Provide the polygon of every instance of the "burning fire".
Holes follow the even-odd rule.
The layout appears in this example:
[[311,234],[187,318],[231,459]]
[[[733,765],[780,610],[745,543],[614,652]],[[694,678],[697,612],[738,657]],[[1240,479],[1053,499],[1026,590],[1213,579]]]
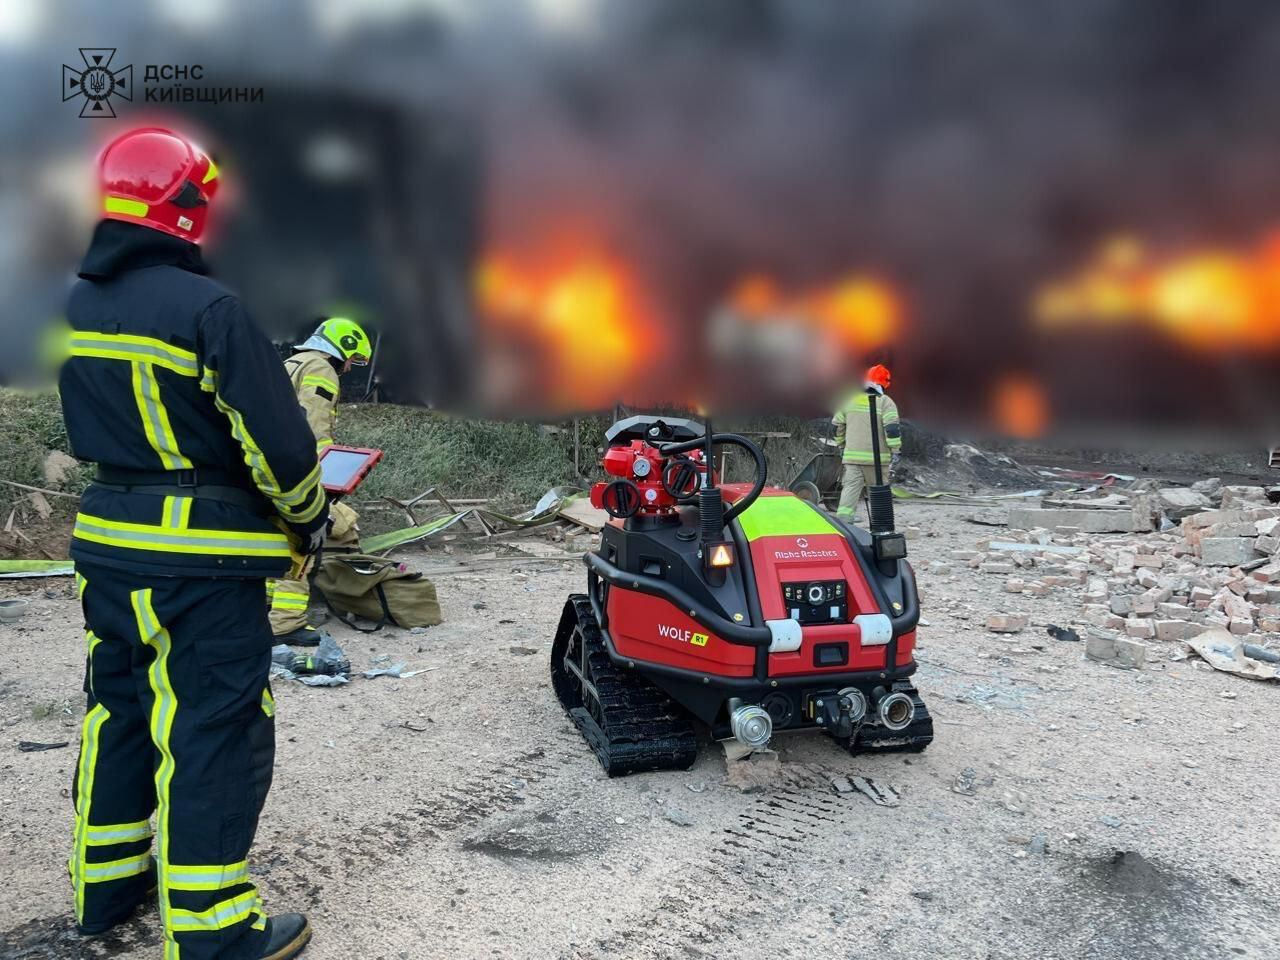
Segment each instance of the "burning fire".
[[827,285],[785,293],[775,279],[764,273],[747,273],[734,285],[724,302],[744,320],[750,322],[804,325],[834,341],[833,346],[858,352],[862,352],[886,346],[898,336],[904,323],[904,310],[901,299],[887,283],[864,274],[849,274]]
[[571,256],[547,265],[520,264],[510,255],[492,254],[481,262],[475,274],[475,294],[489,345],[512,351],[512,364],[534,374],[537,382],[515,384],[517,393],[536,390],[543,401],[558,409],[592,409],[611,405],[620,398],[620,388],[642,377],[648,358],[660,354],[662,337],[630,271],[619,260],[592,253]]
[[1078,275],[1048,285],[1039,292],[1034,303],[1035,319],[1043,329],[1090,327],[1100,328],[1145,325],[1200,350],[1215,351],[1280,347],[1280,234],[1274,234],[1252,251],[1245,253],[1209,250],[1156,261],[1134,237],[1118,237],[1108,241]]
[[891,343],[905,325],[902,299],[887,283],[863,274],[850,274],[824,286],[786,292],[774,278],[762,272],[745,273],[718,302],[722,305],[697,321],[708,328],[685,331],[657,311],[632,266],[617,257],[600,254],[587,245],[561,247],[555,256],[520,258],[505,250],[489,254],[478,265],[473,279],[488,363],[487,385],[498,388],[493,402],[566,410],[600,409],[621,400],[681,403],[704,402],[708,397],[669,395],[680,384],[703,384],[706,374],[680,368],[683,363],[696,362],[698,350],[670,351],[668,332],[680,331],[707,345],[714,364],[732,373],[727,392],[746,390],[751,401],[771,393],[825,395],[824,382],[846,376],[869,351]]
[[1020,374],[1009,374],[994,383],[991,395],[991,406],[992,418],[997,429],[1009,436],[1021,439],[1032,439],[1043,435],[1050,425],[1050,411],[1048,399],[1043,387],[1033,378]]

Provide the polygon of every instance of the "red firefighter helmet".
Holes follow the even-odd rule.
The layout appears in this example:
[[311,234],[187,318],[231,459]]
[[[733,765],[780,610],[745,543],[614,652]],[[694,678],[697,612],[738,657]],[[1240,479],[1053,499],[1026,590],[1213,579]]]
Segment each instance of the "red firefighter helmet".
[[889,369],[884,364],[877,364],[867,369],[865,379],[868,384],[873,384],[878,386],[883,390],[889,389],[891,377]]
[[208,206],[218,188],[218,171],[210,156],[182,135],[160,127],[147,127],[130,131],[111,141],[101,153],[98,163],[99,182],[105,218],[140,224],[197,243],[205,228]]

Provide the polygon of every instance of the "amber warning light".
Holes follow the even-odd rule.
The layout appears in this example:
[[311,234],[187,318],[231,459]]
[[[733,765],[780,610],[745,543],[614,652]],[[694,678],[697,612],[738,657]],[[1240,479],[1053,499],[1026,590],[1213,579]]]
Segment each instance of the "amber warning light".
[[722,568],[732,566],[734,562],[733,550],[730,544],[724,543],[717,543],[710,546],[709,565],[714,568]]

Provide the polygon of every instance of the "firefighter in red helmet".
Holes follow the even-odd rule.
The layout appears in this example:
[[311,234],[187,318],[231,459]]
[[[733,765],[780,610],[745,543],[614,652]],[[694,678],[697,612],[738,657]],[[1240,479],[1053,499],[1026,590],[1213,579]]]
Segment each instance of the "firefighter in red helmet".
[[90,936],[124,921],[147,897],[158,894],[167,957],[199,960],[295,957],[311,938],[307,919],[299,914],[267,915],[249,874],[247,858],[273,772],[275,705],[268,680],[272,637],[267,618],[265,580],[282,575],[320,549],[328,515],[313,440],[275,351],[232,293],[207,277],[199,245],[219,184],[219,170],[209,155],[179,133],[153,127],[130,131],[109,143],[99,158],[101,216],[68,301],[69,342],[59,384],[68,437],[77,458],[97,465],[96,477],[81,499],[71,547],[86,626],[86,709],[74,782],[75,829],[70,865],[78,930]]
[[[844,468],[837,515],[852,521],[857,519],[858,506],[866,489],[875,483],[875,452],[872,444],[878,444],[882,459],[884,480],[887,484],[893,455],[901,448],[902,437],[897,406],[886,392],[890,384],[890,370],[882,364],[876,364],[866,371],[863,389],[853,394],[834,415],[837,445],[841,448]],[[875,425],[871,423],[870,396],[874,392],[877,396]]]

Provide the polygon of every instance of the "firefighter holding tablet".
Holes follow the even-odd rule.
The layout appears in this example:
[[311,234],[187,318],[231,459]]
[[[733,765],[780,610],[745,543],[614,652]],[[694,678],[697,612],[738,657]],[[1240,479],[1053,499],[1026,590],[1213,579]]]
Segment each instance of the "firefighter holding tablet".
[[[371,343],[365,331],[355,321],[342,317],[331,317],[323,320],[308,339],[296,347],[293,355],[285,363],[285,368],[315,439],[318,456],[333,444],[340,389],[339,377],[355,366],[366,366],[371,360]],[[272,587],[270,617],[272,631],[278,642],[308,646],[317,645],[324,634],[309,624],[306,617],[310,590],[306,581],[277,580]],[[324,548],[326,552],[359,552],[358,514],[344,503],[335,500],[330,507],[332,523]]]

